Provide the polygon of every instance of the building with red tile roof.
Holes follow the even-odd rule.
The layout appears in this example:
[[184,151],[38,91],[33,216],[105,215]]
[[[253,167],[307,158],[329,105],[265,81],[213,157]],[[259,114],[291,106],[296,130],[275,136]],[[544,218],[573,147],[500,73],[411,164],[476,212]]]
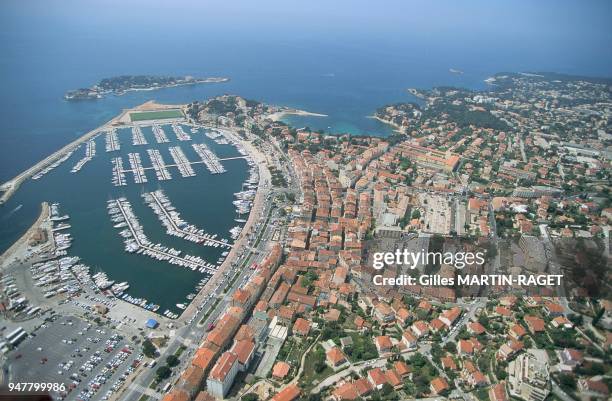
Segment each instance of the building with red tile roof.
[[430,389],[433,394],[438,395],[446,391],[450,388],[447,382],[444,378],[440,377],[435,377],[430,383]]
[[272,375],[273,377],[281,380],[285,378],[289,372],[290,370],[290,365],[287,363],[283,361],[278,361],[274,366],[272,371]]
[[470,322],[467,326],[469,332],[474,335],[478,335],[482,334],[486,332],[486,330],[484,326],[478,322]]
[[391,352],[393,345],[391,340],[389,336],[376,336],[374,339],[375,345],[380,355]]
[[414,334],[415,334],[417,338],[423,337],[429,333],[429,327],[426,321],[417,321],[412,324],[411,329]]
[[301,318],[297,318],[293,326],[292,332],[297,335],[305,337],[308,336],[310,329],[311,326],[309,321],[305,319]]
[[404,361],[400,360],[399,360],[393,363],[393,369],[403,378],[407,376],[411,373],[411,369],[410,368]]
[[190,396],[188,392],[184,390],[180,389],[177,389],[173,390],[162,398],[162,401],[188,401],[190,400]]
[[202,347],[197,349],[191,364],[200,368],[205,372],[206,372],[212,367],[212,363],[216,355],[215,351],[209,348]]
[[505,382],[501,382],[491,386],[488,393],[490,401],[508,401],[508,398],[505,386]]
[[239,366],[239,370],[243,371],[247,370],[254,356],[255,344],[252,340],[240,340],[239,341],[235,341],[230,351],[235,354],[238,360]]
[[461,314],[461,309],[458,307],[453,307],[453,308],[443,311],[439,317],[440,320],[449,328],[450,328]]
[[387,378],[382,369],[378,368],[375,368],[368,371],[368,379],[370,383],[371,383],[373,387],[380,390],[385,383],[387,383]]
[[207,389],[210,394],[218,398],[224,398],[228,392],[232,385],[239,368],[239,364],[237,356],[232,352],[228,351],[221,355],[221,356],[213,368],[207,380]]
[[528,315],[523,318],[530,332],[533,334],[546,331],[545,330],[545,323],[542,319],[535,316],[529,315]]
[[326,352],[326,358],[328,362],[332,367],[336,367],[341,365],[347,361],[345,356],[342,352],[338,347],[332,347],[331,349]]
[[283,388],[281,391],[271,398],[271,401],[291,401],[295,400],[300,396],[301,392],[299,388],[296,384],[292,384]]

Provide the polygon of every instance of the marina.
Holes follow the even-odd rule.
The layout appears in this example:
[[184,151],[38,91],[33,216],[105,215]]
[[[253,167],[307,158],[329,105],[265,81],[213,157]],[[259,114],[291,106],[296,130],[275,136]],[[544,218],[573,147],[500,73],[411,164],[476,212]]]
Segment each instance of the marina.
[[165,132],[162,127],[158,124],[154,123],[152,126],[153,133],[156,140],[158,144],[170,142]]
[[84,157],[75,164],[71,170],[71,173],[75,173],[80,171],[86,163],[93,159],[96,153],[96,142],[92,139],[85,144],[85,153]]
[[129,153],[128,156],[129,161],[133,175],[135,183],[140,184],[148,182],[145,172],[143,168],[141,159],[139,153]]
[[192,139],[190,135],[184,131],[182,127],[176,123],[173,123],[172,126],[173,131],[179,141],[189,141]]
[[132,143],[134,146],[141,145],[147,145],[148,143],[140,127],[141,126],[135,125],[132,128]]
[[226,239],[216,240],[217,234],[208,234],[194,226],[181,219],[180,214],[172,205],[170,201],[162,190],[158,190],[153,192],[145,193],[142,195],[148,206],[152,209],[166,229],[167,234],[188,240],[205,246],[222,247],[231,248]]
[[201,143],[196,143],[191,145],[195,151],[200,157],[207,168],[211,174],[220,174],[226,171],[219,159],[205,144]]
[[158,180],[163,181],[173,179],[158,149],[147,149],[147,152],[151,161],[153,169],[154,169]]
[[109,200],[107,208],[112,221],[117,223],[116,228],[123,228],[118,224],[125,223],[127,228],[123,229],[119,234],[124,238],[125,250],[127,252],[145,255],[155,259],[203,273],[215,274],[217,266],[210,264],[198,256],[185,255],[181,256],[181,251],[170,247],[164,246],[158,243],[154,244],[147,238],[137,218],[133,212],[130,202],[124,198],[120,198],[116,200]]
[[117,134],[117,130],[113,128],[107,132],[105,138],[106,148],[106,152],[120,151],[120,142],[119,142]]
[[[119,123],[115,121],[90,132],[86,141],[49,159],[54,165],[38,163],[42,168],[57,169],[57,173],[38,181],[27,182],[11,201],[25,210],[39,193],[52,205],[61,203],[62,211],[69,212],[70,216],[57,210],[52,217],[53,226],[49,232],[50,243],[55,243],[56,247],[49,246],[48,255],[58,259],[77,256],[81,259],[72,266],[77,270],[72,276],[64,275],[65,284],[51,290],[59,290],[58,296],[73,296],[80,282],[81,294],[96,292],[150,310],[158,305],[157,312],[170,318],[177,318],[182,311],[178,304],[187,307],[196,293],[226,259],[248,216],[238,214],[248,212],[248,199],[237,199],[234,193],[247,189],[251,160],[240,148],[238,143],[215,130],[178,121],[151,121]],[[225,174],[199,172],[195,165],[205,163],[192,147],[186,148],[180,146],[181,139],[188,140],[182,133],[188,135],[193,144],[202,143],[223,169]],[[110,220],[106,200],[122,198],[130,201],[131,218],[125,219],[128,212],[116,206]],[[169,145],[157,144],[150,136],[155,126],[167,133],[173,125],[181,129],[166,136]],[[159,213],[143,200],[143,194],[160,191],[166,198],[157,205]],[[78,174],[69,174],[80,158],[72,152],[79,148],[90,157]],[[90,150],[103,145],[107,151],[92,157]],[[187,186],[180,180],[171,180],[182,172],[181,176],[191,177]],[[141,144],[148,139],[147,156],[143,156]],[[215,190],[202,192],[200,187],[212,185]],[[103,249],[97,246],[102,240],[109,245]],[[232,202],[237,200],[245,201],[240,208]],[[165,284],[151,286],[151,279]],[[79,197],[74,196],[75,184],[79,189]],[[169,265],[186,267],[178,270]],[[211,131],[216,139],[208,138]],[[154,170],[154,177],[146,170]],[[100,288],[93,278],[94,273]]]
[[176,165],[177,166],[182,177],[192,177],[196,175],[189,161],[183,151],[179,146],[175,146],[169,148],[170,153]]

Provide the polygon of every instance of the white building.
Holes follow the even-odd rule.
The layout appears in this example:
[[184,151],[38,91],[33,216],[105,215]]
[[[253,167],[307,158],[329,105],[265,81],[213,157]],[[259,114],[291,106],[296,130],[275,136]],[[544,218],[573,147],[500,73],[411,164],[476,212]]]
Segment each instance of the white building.
[[544,350],[530,349],[525,353],[518,356],[515,360],[511,361],[508,367],[508,388],[510,395],[528,401],[542,401],[547,397],[550,392],[549,367],[547,354]]
[[207,380],[207,389],[210,394],[217,398],[223,399],[228,392],[232,385],[239,368],[238,357],[233,353],[228,351],[221,356],[213,368]]

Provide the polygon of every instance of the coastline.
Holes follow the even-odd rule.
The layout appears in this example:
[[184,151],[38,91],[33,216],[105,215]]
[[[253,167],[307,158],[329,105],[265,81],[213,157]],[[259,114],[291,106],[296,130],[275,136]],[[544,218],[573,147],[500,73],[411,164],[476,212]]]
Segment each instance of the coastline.
[[374,119],[380,122],[390,126],[394,128],[393,132],[396,132],[400,134],[405,134],[405,130],[402,127],[395,123],[389,120],[386,120],[374,115],[371,115],[366,117],[369,118]]
[[109,95],[121,96],[129,92],[146,91],[151,91],[169,88],[192,85],[204,84],[225,83],[230,81],[230,78],[224,77],[211,77],[203,79],[186,82],[182,82],[159,86],[155,86],[144,88],[128,88],[120,91],[114,90],[95,90],[94,87],[87,89],[95,92],[98,97],[94,98],[68,98],[67,95],[70,91],[64,95],[64,99],[68,101],[89,100],[97,100]]
[[37,229],[48,219],[49,215],[49,204],[46,202],[41,202],[41,211],[37,219],[27,231],[0,256],[0,269],[3,269],[6,265],[10,264],[17,254],[21,255],[23,253],[21,249],[25,244],[27,249],[28,242],[33,233]]
[[326,114],[310,112],[302,110],[296,109],[288,109],[284,110],[280,110],[272,113],[266,116],[265,118],[275,122],[281,120],[285,117],[292,115],[299,116],[325,117],[329,117]]
[[146,88],[130,88],[120,91],[107,91],[99,92],[102,96],[111,94],[117,96],[121,96],[129,92],[147,91],[151,91],[163,89],[183,86],[203,84],[222,83],[228,82],[231,80],[228,78],[207,78],[200,81],[184,82],[166,85]]
[[7,202],[18,189],[23,182],[47,166],[53,163],[69,152],[75,149],[83,143],[95,137],[105,130],[109,129],[113,126],[132,123],[129,119],[129,113],[137,111],[146,111],[154,109],[182,108],[186,105],[161,105],[152,100],[130,109],[125,109],[117,116],[108,121],[102,125],[89,131],[80,137],[59,149],[27,169],[23,171],[16,176],[0,185],[0,191],[3,191],[0,201],[0,206]]

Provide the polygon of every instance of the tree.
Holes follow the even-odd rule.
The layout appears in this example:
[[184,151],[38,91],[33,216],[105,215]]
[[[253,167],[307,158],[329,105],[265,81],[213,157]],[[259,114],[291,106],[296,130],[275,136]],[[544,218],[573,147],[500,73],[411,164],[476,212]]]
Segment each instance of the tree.
[[175,355],[169,355],[166,359],[168,366],[173,367],[177,366],[180,362],[179,358]]
[[243,401],[258,401],[259,399],[258,395],[255,393],[250,393],[245,395],[240,399]]
[[385,397],[392,393],[393,391],[393,387],[388,383],[384,383],[381,390],[383,397]]
[[559,377],[559,383],[562,388],[566,390],[575,390],[576,388],[576,380],[573,375],[567,374],[560,374]]
[[160,381],[161,381],[168,378],[171,374],[171,370],[168,366],[164,365],[165,366],[160,366],[156,371],[157,380]]
[[155,347],[150,340],[146,339],[143,343],[143,354],[149,358],[154,358],[156,355],[157,351]]

